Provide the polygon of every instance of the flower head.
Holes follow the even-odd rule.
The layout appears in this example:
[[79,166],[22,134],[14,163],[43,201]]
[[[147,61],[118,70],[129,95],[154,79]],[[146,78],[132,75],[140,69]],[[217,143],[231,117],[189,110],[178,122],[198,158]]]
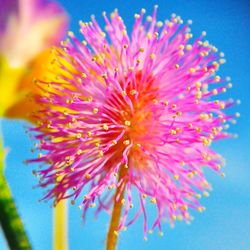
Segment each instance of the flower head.
[[[204,211],[198,200],[202,194],[207,195],[210,187],[204,175],[204,168],[208,167],[221,174],[222,157],[209,148],[212,141],[230,136],[225,130],[225,123],[234,118],[222,111],[234,103],[230,100],[219,101],[213,97],[225,91],[232,86],[226,79],[217,75],[218,68],[225,60],[219,56],[216,48],[204,40],[204,33],[193,41],[188,24],[184,24],[180,17],[173,15],[170,21],[156,22],[156,6],[152,16],[143,22],[144,10],[135,15],[135,21],[131,36],[127,34],[126,27],[116,9],[111,15],[111,20],[103,13],[106,25],[104,33],[94,18],[88,23],[80,22],[80,30],[85,39],[81,44],[72,32],[68,32],[70,39],[64,42],[63,50],[54,49],[55,60],[51,62],[52,70],[56,76],[52,81],[41,81],[37,84],[42,88],[49,84],[50,88],[45,97],[41,96],[35,97],[45,108],[35,116],[44,115],[47,120],[33,129],[36,133],[36,138],[40,140],[41,157],[31,161],[42,163],[41,168],[37,173],[41,178],[40,186],[50,188],[44,199],[54,199],[56,203],[63,199],[72,197],[72,204],[84,190],[85,194],[80,206],[85,214],[88,208],[97,204],[97,212],[104,210],[110,211],[110,207],[114,200],[124,205],[122,216],[118,230],[132,223],[142,213],[144,217],[144,235],[147,231],[147,216],[145,202],[149,201],[156,206],[158,213],[152,227],[161,229],[161,221],[166,218],[172,225],[176,218],[190,222],[189,208]],[[128,221],[127,216],[135,200],[131,193],[139,196],[139,206],[132,220]]]
[[0,116],[11,116],[25,118],[22,110],[20,107],[23,103],[30,107],[24,100],[26,95],[33,91],[31,79],[34,77],[33,72],[33,66],[39,64],[43,64],[41,52],[43,55],[46,49],[53,45],[58,45],[64,34],[67,24],[67,16],[60,6],[54,3],[41,0],[36,0],[32,1],[26,0],[12,0],[10,1],[4,1],[1,7],[3,8],[3,15],[1,17],[0,36],[1,34],[0,53]]

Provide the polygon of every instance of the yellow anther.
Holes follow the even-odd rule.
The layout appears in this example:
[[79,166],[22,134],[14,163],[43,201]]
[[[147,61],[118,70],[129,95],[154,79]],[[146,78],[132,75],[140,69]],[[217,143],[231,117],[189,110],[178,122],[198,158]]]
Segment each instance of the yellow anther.
[[164,104],[166,106],[168,106],[169,102],[167,101],[165,101]]
[[107,79],[107,74],[105,72],[103,75],[102,73],[102,78]]
[[194,73],[196,71],[195,68],[190,68],[189,71],[190,73]]
[[150,53],[150,57],[152,60],[156,58],[156,56],[153,52],[151,55]]
[[87,76],[85,73],[81,73],[81,77],[84,78],[88,77]]
[[124,206],[125,202],[125,199],[122,199],[121,201],[121,205],[122,203]]
[[169,22],[168,25],[170,28],[174,25],[172,22]]
[[130,144],[130,140],[124,140],[123,143],[125,145],[129,145]]
[[117,141],[116,140],[112,140],[112,144],[115,145],[117,144]]
[[201,128],[200,127],[196,127],[195,130],[197,132],[201,132]]
[[176,174],[172,177],[176,180],[179,180],[179,176],[180,175]]
[[198,199],[202,198],[201,197],[201,195],[199,194],[195,194],[195,197]]
[[105,154],[104,153],[101,149],[99,152],[99,157],[101,157]]
[[183,50],[182,50],[178,52],[178,55],[181,57],[185,55],[183,54],[185,54]]
[[83,39],[82,43],[85,47],[87,44],[88,43],[84,40]]
[[93,208],[97,205],[95,203],[91,203],[89,206],[92,208]]
[[178,215],[177,218],[180,222],[182,219],[183,219],[181,215]]
[[87,101],[92,102],[93,101],[93,97],[91,96],[90,95],[87,99]]
[[91,179],[91,175],[88,173],[86,174],[85,175],[86,180],[87,179]]
[[92,136],[92,132],[90,131],[88,131],[87,134],[88,137],[91,137]]
[[142,198],[145,199],[146,199],[147,195],[146,194],[142,194]]
[[191,172],[190,172],[186,175],[190,178],[193,178],[194,174]]
[[205,208],[203,207],[198,207],[198,210],[200,213],[204,212]]
[[163,22],[161,21],[159,21],[156,23],[157,27],[162,27],[163,26]]
[[103,129],[107,131],[109,128],[107,124],[103,124]]
[[78,155],[82,154],[82,150],[80,149],[77,150],[77,155]]
[[181,209],[187,211],[188,210],[188,206],[187,205],[183,205],[182,204]]
[[175,128],[176,133],[181,133],[182,132],[182,128],[177,127],[176,130]]
[[134,89],[129,92],[131,93],[129,94],[134,95],[138,92]]
[[204,191],[203,194],[205,197],[209,197],[209,193],[206,191]]
[[152,34],[151,33],[147,33],[147,38],[150,39],[152,38]]
[[142,54],[144,52],[144,48],[140,48],[139,50]]
[[186,44],[186,50],[188,50],[188,51],[192,49],[192,45],[188,44],[187,46]]
[[177,69],[181,66],[179,64],[175,64],[175,68]]
[[131,124],[131,122],[127,120],[126,120],[124,124],[127,126],[130,126]]
[[68,31],[68,36],[73,37],[74,35],[75,34],[71,31]]
[[65,175],[58,175],[56,178],[56,182],[61,182],[64,176]]
[[219,77],[221,76],[215,76],[214,80],[216,81],[214,82],[219,82],[221,78]]
[[112,184],[108,186],[108,189],[111,190],[116,187],[114,186],[116,185]]
[[208,41],[204,41],[203,44],[204,47],[207,47],[209,45]]
[[162,231],[160,231],[159,234],[159,236],[163,237],[162,236],[164,235]]
[[180,46],[179,44],[179,49],[183,50],[185,47],[182,43]]
[[128,169],[129,166],[126,164],[125,163],[124,168]]
[[80,134],[82,133],[77,133],[76,136],[76,138],[80,139],[82,135]]
[[150,201],[150,203],[155,204],[156,204],[156,199],[155,198],[151,198]]
[[211,129],[213,134],[216,135],[217,133],[217,129],[214,127]]
[[225,107],[225,103],[224,102],[220,102],[219,107],[222,109],[226,108]]
[[113,233],[117,236],[119,235],[119,232],[116,230],[115,229]]
[[96,114],[98,113],[99,109],[97,108],[93,108],[93,113]]
[[183,166],[181,167],[185,166],[185,162],[183,161],[181,161],[180,164],[180,166]]
[[126,45],[125,43],[123,46],[124,49],[127,49],[128,47],[127,43]]
[[201,99],[202,97],[202,92],[201,91],[197,91],[196,93],[196,97],[197,99]]
[[226,60],[222,58],[222,59],[219,60],[220,65],[221,64],[223,64],[227,61]]
[[177,132],[175,131],[177,130],[171,129],[170,132],[171,135],[176,135]]

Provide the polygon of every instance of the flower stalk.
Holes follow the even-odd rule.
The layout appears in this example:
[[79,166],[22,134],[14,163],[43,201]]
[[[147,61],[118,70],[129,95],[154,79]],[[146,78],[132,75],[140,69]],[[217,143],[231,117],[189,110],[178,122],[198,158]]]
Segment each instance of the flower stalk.
[[19,215],[13,198],[11,192],[4,175],[4,155],[3,144],[1,138],[0,139],[0,195],[0,224],[2,228],[9,247],[11,249],[22,250],[26,250],[31,249],[31,246],[25,231],[24,226],[21,219]]
[[54,237],[54,243],[53,241],[54,246],[53,249],[56,250],[67,250],[68,248],[68,239],[67,220],[67,200],[62,200],[53,210],[53,227],[54,233],[53,231]]
[[[122,209],[122,201],[124,197],[125,185],[121,185],[120,188],[117,188],[114,198],[114,202],[110,224],[107,236],[106,246],[106,250],[115,250],[116,248],[117,243],[118,239],[118,229],[121,215]],[[125,168],[121,168],[120,171],[119,180],[124,176],[126,172],[127,172]],[[122,188],[122,190],[119,189]]]

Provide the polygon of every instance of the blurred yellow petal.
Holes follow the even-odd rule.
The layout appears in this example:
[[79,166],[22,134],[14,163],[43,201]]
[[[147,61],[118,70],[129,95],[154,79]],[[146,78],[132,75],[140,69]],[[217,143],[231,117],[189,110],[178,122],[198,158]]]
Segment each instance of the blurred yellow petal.
[[[6,111],[9,107],[10,107],[19,99],[21,99],[22,93],[20,92],[18,93],[17,91],[19,83],[25,71],[23,68],[11,68],[6,60],[2,58],[0,58],[0,116],[1,118]],[[12,97],[15,96],[15,98]]]

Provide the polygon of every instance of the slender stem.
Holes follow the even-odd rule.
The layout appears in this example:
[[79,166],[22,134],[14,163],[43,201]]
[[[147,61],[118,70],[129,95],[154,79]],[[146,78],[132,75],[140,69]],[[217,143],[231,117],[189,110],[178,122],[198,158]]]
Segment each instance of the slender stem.
[[[122,186],[122,190],[121,191],[118,187],[117,189],[114,198],[114,202],[112,214],[110,223],[109,230],[107,236],[106,246],[106,250],[115,250],[118,238],[118,229],[121,215],[122,209],[122,202],[121,202],[124,197],[124,194],[125,186]],[[119,173],[119,180],[126,174],[127,170],[128,169],[122,168],[121,169]],[[117,201],[117,197],[120,192],[122,193]]]
[[1,134],[0,137],[0,224],[2,228],[8,244],[10,249],[21,250],[27,250],[32,248],[30,244],[27,236],[25,232],[23,224],[21,219],[19,216],[14,200],[12,196],[11,191],[4,176],[4,154],[3,147],[1,139]]
[[61,200],[54,209],[53,219],[54,241],[53,243],[54,245],[53,249],[56,250],[67,250],[68,248],[68,240],[67,233],[68,235],[67,224],[67,201],[65,200]]

